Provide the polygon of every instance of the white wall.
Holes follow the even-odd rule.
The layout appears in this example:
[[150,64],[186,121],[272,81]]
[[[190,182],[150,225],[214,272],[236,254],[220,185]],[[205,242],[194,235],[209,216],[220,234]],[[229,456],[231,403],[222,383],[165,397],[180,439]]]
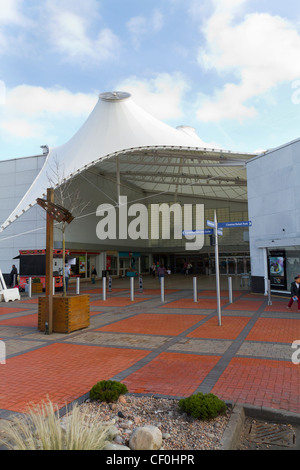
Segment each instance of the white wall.
[[[18,256],[20,249],[26,249],[45,248],[45,217],[40,207],[38,206],[32,208],[4,230],[0,235],[0,268],[4,274],[10,272],[13,263],[18,267],[18,260],[13,260],[14,256]],[[4,222],[20,201],[30,186],[40,170],[45,160],[45,155],[35,156],[10,160],[0,161],[0,223]],[[22,234],[30,230],[31,234]],[[43,230],[36,230],[40,228]]]
[[300,139],[299,139],[256,158],[247,163],[248,204],[249,218],[252,222],[252,226],[249,231],[251,258],[251,276],[266,276],[266,266],[263,247],[275,248],[300,245],[300,181],[299,177],[300,167]]

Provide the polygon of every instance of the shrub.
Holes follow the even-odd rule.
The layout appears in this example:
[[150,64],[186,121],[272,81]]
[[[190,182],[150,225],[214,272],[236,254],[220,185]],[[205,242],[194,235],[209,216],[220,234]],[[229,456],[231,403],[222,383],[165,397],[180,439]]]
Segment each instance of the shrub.
[[120,382],[108,380],[109,381],[103,380],[94,385],[90,391],[90,398],[93,400],[98,400],[104,402],[112,402],[118,400],[119,396],[124,394],[128,392],[128,390],[126,386]]
[[206,420],[217,417],[220,414],[225,412],[227,407],[225,403],[212,393],[206,394],[200,393],[195,394],[190,396],[190,397],[179,400],[179,406],[180,410],[185,412],[195,418],[202,420]]

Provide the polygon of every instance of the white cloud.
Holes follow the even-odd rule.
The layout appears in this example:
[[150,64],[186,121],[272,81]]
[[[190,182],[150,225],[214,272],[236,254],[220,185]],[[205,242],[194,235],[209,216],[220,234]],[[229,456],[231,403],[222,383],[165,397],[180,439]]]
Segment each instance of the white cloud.
[[0,15],[0,55],[3,55],[9,52],[16,54],[20,54],[20,48],[24,52],[24,38],[22,35],[23,31],[29,28],[33,27],[33,21],[22,13],[23,0],[1,0]]
[[21,8],[23,3],[23,0],[1,0],[0,17],[0,24],[3,25],[14,24],[21,25],[24,21],[25,19],[21,12]]
[[143,16],[136,16],[131,18],[126,24],[128,30],[131,35],[134,47],[138,49],[144,37],[150,34],[159,32],[163,28],[164,22],[164,17],[160,9],[154,9],[149,17]]
[[4,131],[12,136],[19,138],[26,139],[30,139],[35,137],[41,134],[42,130],[42,126],[37,123],[31,123],[24,119],[11,119],[9,120],[5,120],[2,122],[0,122],[0,130]]
[[300,36],[295,25],[286,19],[265,13],[254,13],[245,15],[242,21],[237,21],[236,14],[247,0],[225,0],[221,3],[215,2],[217,6],[215,12],[207,22],[203,31],[205,35],[207,44],[206,48],[199,50],[198,61],[206,70],[216,70],[220,75],[233,74],[235,78],[232,83],[226,83],[223,88],[216,91],[213,98],[202,97],[201,107],[198,112],[198,118],[204,121],[215,121],[226,118],[238,119],[251,118],[256,115],[256,108],[248,102],[254,98],[262,95],[283,82],[294,80],[300,76]]
[[74,94],[67,90],[59,87],[47,88],[24,85],[20,85],[12,89],[6,91],[6,105],[9,111],[9,112],[20,113],[30,116],[34,116],[38,117],[42,114],[63,115],[70,115],[77,116],[84,115],[96,104],[96,95],[89,95],[81,93],[76,93]]
[[60,1],[52,0],[47,2],[47,23],[48,38],[51,44],[58,53],[66,60],[83,64],[98,64],[106,60],[115,58],[118,54],[120,46],[120,41],[110,28],[95,29],[94,20],[101,18],[98,11],[99,7],[99,3],[93,0],[89,0],[82,2],[75,1],[74,3],[68,0]]
[[184,93],[188,90],[188,84],[184,77],[179,73],[172,75],[166,73],[162,74],[158,74],[155,78],[141,80],[135,77],[131,77],[118,84],[118,88],[132,94],[134,101],[154,116],[162,120],[173,119],[178,118],[183,116],[183,111],[181,107],[183,100]]
[[152,25],[155,32],[156,30],[156,32],[161,30],[164,24],[164,17],[162,13],[159,9],[155,9],[153,12],[152,17]]
[[63,120],[65,121],[74,120],[81,117],[84,119],[91,112],[97,101],[97,95],[78,93],[73,94],[67,90],[56,87],[48,89],[26,85],[20,85],[13,89],[6,90],[6,96],[5,105],[1,108],[0,121],[0,130],[8,133],[12,136],[25,138],[42,137],[48,134],[54,123]]

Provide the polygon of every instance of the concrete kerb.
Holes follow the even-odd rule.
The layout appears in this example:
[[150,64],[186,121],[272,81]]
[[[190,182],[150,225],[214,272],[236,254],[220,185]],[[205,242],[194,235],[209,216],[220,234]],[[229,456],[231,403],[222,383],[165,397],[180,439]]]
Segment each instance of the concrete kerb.
[[230,416],[229,421],[223,434],[220,444],[220,450],[235,450],[244,424],[245,419],[245,415],[244,408],[239,405],[235,405],[232,411]]
[[237,446],[245,421],[246,417],[254,418],[254,419],[266,421],[278,424],[287,424],[300,426],[300,414],[298,414],[282,410],[276,410],[266,407],[259,407],[251,405],[234,404],[229,421],[221,439],[220,450],[236,450]]

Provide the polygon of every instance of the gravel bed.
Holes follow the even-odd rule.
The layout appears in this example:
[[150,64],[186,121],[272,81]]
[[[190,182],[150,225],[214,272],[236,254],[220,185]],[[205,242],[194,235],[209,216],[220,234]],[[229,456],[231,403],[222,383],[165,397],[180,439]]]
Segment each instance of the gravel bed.
[[174,399],[156,398],[147,396],[142,397],[122,395],[117,402],[108,404],[89,400],[80,405],[83,411],[95,416],[100,414],[99,419],[104,422],[113,422],[120,432],[113,442],[123,445],[128,446],[131,433],[136,427],[140,427],[146,425],[152,425],[157,427],[161,430],[163,437],[163,450],[218,450],[220,447],[220,442],[229,419],[230,414],[229,411],[224,415],[209,421],[202,421],[192,418],[185,413],[181,412],[178,407],[178,400]]

